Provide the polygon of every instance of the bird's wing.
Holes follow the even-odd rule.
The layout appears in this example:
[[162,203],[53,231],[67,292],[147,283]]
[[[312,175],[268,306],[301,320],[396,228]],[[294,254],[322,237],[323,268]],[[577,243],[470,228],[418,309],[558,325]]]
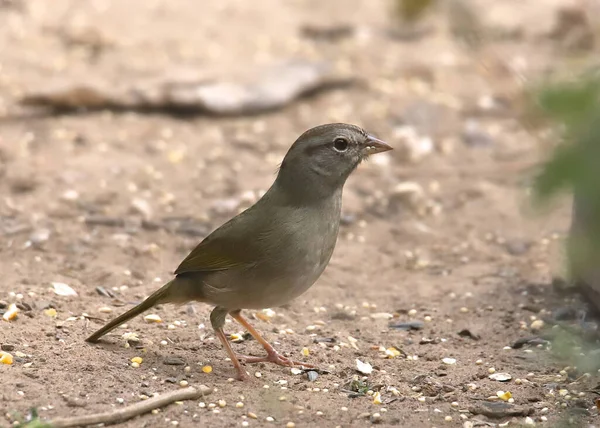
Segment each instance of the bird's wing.
[[252,233],[248,233],[247,222],[248,218],[245,213],[234,218],[217,229],[197,245],[192,251],[181,263],[175,271],[175,275],[192,272],[206,272],[224,270],[250,266],[255,263],[257,256],[255,249],[255,244],[252,238]]

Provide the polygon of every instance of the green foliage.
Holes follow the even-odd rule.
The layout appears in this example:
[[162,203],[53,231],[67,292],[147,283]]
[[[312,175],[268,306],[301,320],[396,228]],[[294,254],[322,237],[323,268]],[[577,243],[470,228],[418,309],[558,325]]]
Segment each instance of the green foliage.
[[534,193],[538,202],[544,202],[562,190],[571,190],[577,187],[584,195],[590,195],[589,203],[600,204],[593,195],[598,185],[598,161],[600,157],[600,77],[595,73],[589,73],[572,80],[545,84],[533,91],[533,106],[540,114],[556,125],[561,132],[561,142],[555,149],[553,154],[544,166],[534,183]]
[[28,414],[24,417],[20,415],[14,415],[14,419],[17,421],[16,428],[53,428],[51,424],[43,421],[40,419],[36,408],[31,408]]
[[395,14],[401,21],[408,22],[413,22],[422,18],[431,8],[436,2],[436,0],[393,0],[393,5]]

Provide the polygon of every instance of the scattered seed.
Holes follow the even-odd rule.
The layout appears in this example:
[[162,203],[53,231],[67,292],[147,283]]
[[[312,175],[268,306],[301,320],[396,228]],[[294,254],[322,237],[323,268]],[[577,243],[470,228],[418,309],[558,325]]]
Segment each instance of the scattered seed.
[[366,363],[356,358],[356,362],[357,370],[360,372],[364,374],[368,374],[372,373],[373,369],[370,363]]
[[488,376],[490,379],[495,380],[501,382],[506,382],[511,380],[512,378],[512,376],[510,374],[506,373],[493,373]]
[[16,319],[17,318],[18,310],[17,305],[13,303],[11,304],[10,304],[8,309],[3,315],[3,319],[6,321],[12,321]]
[[307,356],[306,357],[310,355],[310,352],[308,348],[306,347],[302,348],[302,352],[301,350],[303,356]]
[[534,321],[530,324],[530,329],[533,331],[537,331],[541,330],[544,326],[544,321],[539,319]]
[[101,307],[97,310],[101,313],[111,313],[113,311],[112,308],[108,307]]
[[378,404],[376,405],[382,404],[381,396],[380,392],[375,392],[373,396],[373,404]]
[[450,415],[446,416],[445,416],[444,420],[447,422],[449,422],[453,420],[452,416],[448,416]]
[[289,422],[286,424],[286,428],[295,428],[295,426],[296,426],[294,422]]
[[475,364],[477,365],[481,365],[483,364],[483,360],[479,359],[480,360],[476,360]]
[[242,408],[244,407],[244,403],[242,402],[237,402],[236,404],[236,408]]
[[497,371],[496,370],[494,367],[491,367],[488,369],[488,373],[493,374]]
[[248,411],[247,416],[253,419],[258,419],[258,417],[255,413],[251,412],[249,412]]
[[212,372],[213,370],[212,366],[208,365],[206,365],[202,367],[201,371],[208,374]]
[[204,408],[206,407],[206,403],[204,402],[199,402],[199,406],[200,408]]
[[140,364],[136,362],[132,362],[134,363],[131,363],[131,367],[135,368],[139,368],[140,366]]
[[499,398],[504,401],[508,401],[512,398],[512,394],[508,391],[498,391],[496,394],[498,398]]
[[389,313],[381,312],[377,313],[374,313],[370,314],[370,318],[373,319],[384,319],[388,320],[393,318],[393,314]]
[[262,377],[262,374],[259,372],[255,372],[255,377],[260,378]]
[[219,407],[223,408],[226,407],[226,401],[221,399],[221,400],[218,401],[218,403]]
[[49,308],[44,310],[44,314],[49,317],[54,318],[57,316],[57,312],[55,308]]
[[142,363],[143,361],[144,360],[140,357],[133,357],[131,360],[132,363],[137,363],[138,365]]
[[0,364],[12,365],[13,363],[13,357],[11,354],[4,352],[0,351]]
[[432,317],[430,316],[425,316],[424,319],[425,322],[430,322],[432,321]]
[[447,365],[452,365],[456,364],[456,359],[447,357],[442,359],[442,362]]
[[249,426],[249,422],[247,421],[242,421],[241,425],[244,427],[248,427]]
[[416,309],[412,309],[408,311],[408,315],[411,316],[415,316],[417,314],[417,310]]
[[161,323],[162,321],[162,320],[159,315],[155,314],[149,314],[144,317],[144,320],[149,323]]
[[269,416],[270,417],[266,417],[266,421],[269,422],[274,422],[274,418]]
[[179,382],[180,387],[187,387],[189,384],[189,382],[185,380],[183,380]]
[[77,296],[77,292],[67,284],[59,282],[52,282],[53,290],[55,294],[62,296]]

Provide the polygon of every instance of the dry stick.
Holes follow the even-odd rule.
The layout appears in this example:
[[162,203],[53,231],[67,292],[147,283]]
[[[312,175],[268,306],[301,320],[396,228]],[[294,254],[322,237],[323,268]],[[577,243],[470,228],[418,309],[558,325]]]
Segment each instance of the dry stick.
[[62,428],[103,424],[112,424],[122,422],[153,410],[167,405],[177,401],[192,400],[209,394],[214,390],[204,385],[200,385],[198,389],[193,387],[172,391],[160,396],[156,396],[115,411],[67,418],[61,418],[48,422],[54,428]]

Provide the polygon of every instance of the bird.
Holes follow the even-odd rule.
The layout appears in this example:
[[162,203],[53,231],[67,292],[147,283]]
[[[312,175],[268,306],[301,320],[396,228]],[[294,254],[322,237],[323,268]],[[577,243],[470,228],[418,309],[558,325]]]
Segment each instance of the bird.
[[[275,350],[241,314],[244,309],[262,309],[283,306],[304,293],[317,281],[330,261],[336,244],[340,225],[343,187],[350,174],[371,155],[392,150],[391,146],[358,126],[342,123],[331,123],[314,127],[301,134],[291,146],[279,166],[276,177],[271,186],[255,204],[217,228],[199,243],[174,271],[174,278],[137,305],[109,322],[85,340],[95,344],[101,337],[121,324],[159,304],[182,304],[193,301],[202,302],[213,306],[210,316],[211,326],[233,364],[238,380],[248,380],[248,375],[240,363],[269,362],[283,366],[311,368],[310,364],[294,361]],[[228,314],[249,332],[266,351],[265,357],[237,355],[228,341],[223,329]]]

